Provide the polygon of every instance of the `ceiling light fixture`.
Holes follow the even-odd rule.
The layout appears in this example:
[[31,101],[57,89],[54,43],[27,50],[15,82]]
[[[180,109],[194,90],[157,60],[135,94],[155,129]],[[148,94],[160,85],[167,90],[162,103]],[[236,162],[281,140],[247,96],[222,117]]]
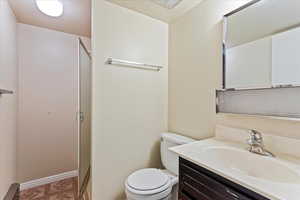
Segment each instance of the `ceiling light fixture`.
[[168,9],[171,9],[177,6],[182,0],[151,0],[154,2]]
[[62,15],[63,13],[63,5],[61,1],[59,0],[35,0],[38,8],[41,12],[49,16],[54,17],[58,17]]

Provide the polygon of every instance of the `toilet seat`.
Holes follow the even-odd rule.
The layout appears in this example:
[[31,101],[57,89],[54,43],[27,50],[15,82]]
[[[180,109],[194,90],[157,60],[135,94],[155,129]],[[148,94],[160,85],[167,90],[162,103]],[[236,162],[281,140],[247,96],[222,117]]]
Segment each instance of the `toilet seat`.
[[145,169],[139,170],[135,172],[129,176],[126,182],[126,189],[130,192],[137,195],[152,195],[160,193],[171,188],[171,181],[170,177],[158,169],[148,168],[150,169]]
[[126,189],[126,195],[128,200],[169,200],[170,194],[171,196],[172,188],[173,187],[170,187],[165,190],[159,193],[152,194],[146,195],[144,195],[133,193]]

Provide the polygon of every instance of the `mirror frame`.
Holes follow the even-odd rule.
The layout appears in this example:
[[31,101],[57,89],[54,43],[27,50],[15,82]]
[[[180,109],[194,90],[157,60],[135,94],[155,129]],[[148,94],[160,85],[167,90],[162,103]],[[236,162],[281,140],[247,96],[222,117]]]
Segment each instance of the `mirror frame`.
[[244,90],[255,90],[259,89],[260,90],[265,89],[284,88],[291,88],[300,87],[300,85],[291,85],[293,84],[281,85],[268,87],[264,87],[250,88],[252,87],[246,88],[226,88],[226,46],[227,26],[227,21],[228,17],[229,17],[259,2],[264,1],[262,0],[252,0],[244,5],[228,13],[223,16],[223,32],[222,51],[222,72],[223,70],[222,77],[222,91],[226,91],[239,90],[243,91]]

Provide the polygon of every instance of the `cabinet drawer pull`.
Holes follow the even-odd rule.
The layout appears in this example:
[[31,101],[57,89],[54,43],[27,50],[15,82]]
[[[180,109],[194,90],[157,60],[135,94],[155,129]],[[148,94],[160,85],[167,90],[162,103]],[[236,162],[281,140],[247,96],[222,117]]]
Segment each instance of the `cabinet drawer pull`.
[[233,192],[228,189],[226,189],[226,192],[237,199],[239,199],[239,196]]

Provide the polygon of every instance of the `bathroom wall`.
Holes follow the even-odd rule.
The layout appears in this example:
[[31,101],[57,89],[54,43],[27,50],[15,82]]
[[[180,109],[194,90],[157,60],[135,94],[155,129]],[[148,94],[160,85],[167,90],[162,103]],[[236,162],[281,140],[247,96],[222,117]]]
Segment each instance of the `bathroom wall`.
[[256,116],[215,114],[215,88],[221,88],[222,76],[222,16],[234,9],[249,1],[250,0],[230,0],[226,1],[222,0],[206,0],[177,20],[170,23],[169,64],[169,127],[170,131],[179,132],[198,139],[213,136],[215,124],[220,124],[242,128],[253,128],[263,132],[291,137],[299,137],[300,121],[287,119],[277,118],[260,117]]
[[77,170],[78,166],[77,152],[78,150],[78,139],[76,115],[77,109],[77,94],[78,44],[78,36],[24,24],[18,24],[19,75],[19,104],[17,150],[17,173],[18,181],[22,182],[50,176],[69,171]]
[[[124,189],[124,184],[128,175],[138,169],[148,167],[160,167],[160,134],[167,129],[167,122],[168,48],[168,25],[162,22],[103,0],[93,0],[93,30],[92,34],[93,40],[93,102],[92,153],[93,157],[92,170],[92,199],[115,200],[125,200]],[[110,57],[132,61],[155,64],[165,66],[160,72],[109,65],[105,65],[105,60]]]
[[0,199],[3,199],[8,190],[9,186],[16,181],[16,139],[17,107],[17,40],[16,29],[17,31],[16,19],[7,1],[8,0],[0,0],[0,88],[3,89],[13,90],[15,94],[9,94],[0,96],[0,128],[1,126],[0,135]]

